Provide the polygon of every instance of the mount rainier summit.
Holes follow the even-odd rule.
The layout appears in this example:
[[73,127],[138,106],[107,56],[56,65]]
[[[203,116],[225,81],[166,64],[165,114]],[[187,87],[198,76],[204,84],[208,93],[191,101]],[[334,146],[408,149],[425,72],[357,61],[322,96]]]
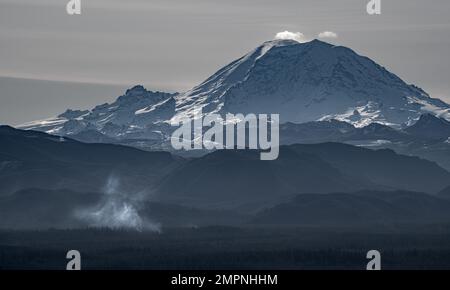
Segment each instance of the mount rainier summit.
[[18,126],[23,129],[36,130],[58,135],[74,135],[86,132],[101,134],[106,137],[124,139],[158,139],[165,136],[171,131],[170,121],[192,116],[201,110],[203,114],[218,113],[223,115],[227,113],[253,113],[280,114],[281,123],[302,123],[316,121],[338,120],[349,123],[356,127],[363,127],[375,122],[399,129],[413,124],[422,114],[428,113],[450,121],[450,105],[438,99],[431,98],[426,92],[416,86],[408,84],[367,57],[359,55],[349,48],[334,45],[317,40],[301,43],[291,40],[272,40],[264,43],[253,51],[225,66],[202,83],[188,91],[175,94],[149,91],[142,86],[136,86],[128,90],[113,103],[100,105],[90,110],[68,110],[56,117],[32,122]]

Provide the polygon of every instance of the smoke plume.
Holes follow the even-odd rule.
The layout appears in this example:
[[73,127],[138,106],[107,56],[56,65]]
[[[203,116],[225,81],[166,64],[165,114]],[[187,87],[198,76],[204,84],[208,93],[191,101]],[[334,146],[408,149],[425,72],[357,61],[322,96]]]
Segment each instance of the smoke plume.
[[82,210],[77,212],[77,216],[84,221],[91,227],[97,227],[117,229],[133,229],[139,231],[145,230],[159,232],[161,231],[160,225],[142,217],[140,215],[135,204],[137,202],[121,192],[119,179],[114,176],[110,176],[107,181],[103,190],[104,196],[100,204],[92,208]]

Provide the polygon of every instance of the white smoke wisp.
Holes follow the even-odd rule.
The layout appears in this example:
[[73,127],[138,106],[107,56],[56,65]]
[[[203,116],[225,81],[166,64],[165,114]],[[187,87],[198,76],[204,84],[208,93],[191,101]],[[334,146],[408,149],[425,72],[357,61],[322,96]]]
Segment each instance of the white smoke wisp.
[[121,202],[116,200],[109,200],[100,207],[97,211],[91,212],[88,216],[91,221],[91,226],[96,227],[123,228],[131,228],[142,232],[143,226],[143,222],[141,218],[135,208],[131,205],[125,202]]
[[122,194],[119,187],[120,183],[118,178],[110,175],[104,188],[104,197],[100,204],[93,208],[80,210],[76,214],[79,218],[88,223],[89,226],[93,227],[117,229],[131,229],[139,231],[148,231],[161,232],[161,226],[158,224],[141,217],[134,204],[135,202]]

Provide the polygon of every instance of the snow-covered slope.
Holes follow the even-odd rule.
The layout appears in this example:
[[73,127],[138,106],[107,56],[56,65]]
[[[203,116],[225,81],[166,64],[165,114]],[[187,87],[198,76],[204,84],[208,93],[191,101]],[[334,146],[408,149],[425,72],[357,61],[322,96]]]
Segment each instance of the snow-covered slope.
[[142,86],[137,86],[129,90],[114,103],[101,105],[90,111],[68,111],[56,118],[24,124],[21,128],[40,130],[56,134],[76,134],[84,130],[97,130],[109,136],[124,138],[148,138],[168,128],[169,121],[193,115],[201,109],[204,114],[215,112],[222,113],[279,113],[281,121],[299,123],[311,121],[335,119],[348,122],[360,127],[376,122],[396,127],[412,124],[424,113],[432,113],[450,121],[450,106],[441,100],[430,98],[428,94],[419,88],[408,84],[368,58],[357,54],[349,48],[333,45],[317,40],[301,44],[292,40],[275,40],[266,42],[251,52],[221,69],[201,84],[186,92],[178,94],[170,94],[146,91]]
[[267,42],[249,54],[225,67],[200,85],[190,91],[180,95],[177,99],[177,117],[202,107],[204,112],[215,111],[241,113],[279,113],[282,121],[299,123],[318,120],[335,119],[349,122],[358,126],[363,126],[375,121],[392,126],[413,123],[423,112],[434,112],[450,120],[450,106],[442,101],[431,98],[422,90],[405,82],[368,58],[359,55],[350,49],[342,46],[336,46],[317,40],[306,43],[282,40]]
[[109,136],[121,138],[126,138],[133,136],[140,138],[152,138],[160,132],[155,129],[173,116],[175,112],[175,94],[148,91],[142,86],[135,86],[127,91],[114,102],[110,104],[106,103],[98,106],[89,111],[78,111],[68,110],[64,113],[56,117],[40,121],[30,122],[19,127],[26,129],[44,131],[48,133],[66,135],[73,135],[78,134],[83,131],[94,130],[101,132]]

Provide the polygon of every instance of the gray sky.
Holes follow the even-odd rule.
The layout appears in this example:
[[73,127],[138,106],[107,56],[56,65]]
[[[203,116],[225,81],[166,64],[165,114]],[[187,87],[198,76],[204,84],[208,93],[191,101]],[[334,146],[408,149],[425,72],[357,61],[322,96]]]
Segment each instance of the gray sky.
[[382,16],[368,16],[365,11],[366,0],[137,0],[82,0],[82,16],[68,16],[65,11],[66,0],[0,0],[0,123],[16,124],[54,115],[68,108],[89,108],[94,105],[112,100],[126,88],[136,84],[144,84],[148,89],[174,91],[186,90],[202,81],[222,66],[241,56],[265,41],[272,39],[276,33],[285,30],[304,33],[309,39],[326,30],[336,32],[339,36],[331,42],[349,47],[383,65],[409,83],[418,85],[434,96],[450,102],[450,0],[382,0]]

